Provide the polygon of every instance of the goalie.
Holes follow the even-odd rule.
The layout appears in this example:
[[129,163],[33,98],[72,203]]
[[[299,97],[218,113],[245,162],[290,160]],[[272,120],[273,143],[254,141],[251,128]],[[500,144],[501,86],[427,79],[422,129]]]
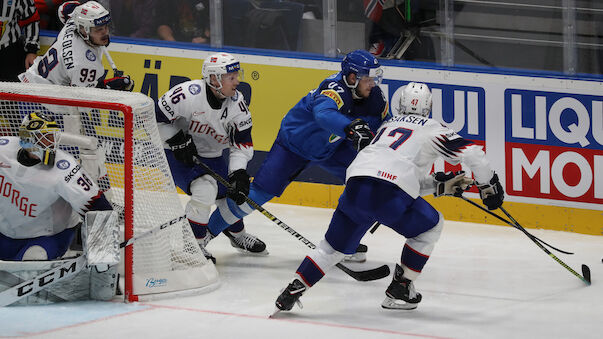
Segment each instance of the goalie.
[[[81,217],[90,211],[111,211],[112,207],[98,186],[83,169],[74,157],[58,148],[61,131],[55,121],[38,112],[28,113],[19,128],[19,137],[7,136],[0,138],[0,213],[0,260],[17,261],[47,261],[61,258],[66,252],[74,237],[76,227],[81,221]],[[116,274],[113,269],[110,277],[114,288]]]

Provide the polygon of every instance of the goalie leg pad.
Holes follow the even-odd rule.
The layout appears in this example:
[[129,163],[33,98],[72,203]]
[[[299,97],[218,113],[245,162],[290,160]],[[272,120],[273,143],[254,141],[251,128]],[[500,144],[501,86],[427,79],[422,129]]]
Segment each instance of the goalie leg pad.
[[96,300],[100,300],[105,301],[110,300],[114,297],[116,293],[116,289],[118,282],[118,276],[117,265],[114,265],[105,270],[100,269],[100,271],[98,267],[92,267],[90,271],[90,289],[89,293],[91,299]]
[[109,209],[108,211],[90,211],[86,213],[82,229],[82,235],[84,248],[89,266],[104,265],[108,266],[117,265],[120,260],[120,252],[119,247],[120,235],[118,221],[118,213]]
[[336,251],[324,238],[315,249],[311,251],[309,255],[305,258],[298,268],[296,272],[307,286],[311,287],[316,283],[324,276],[326,272],[342,260],[345,255],[343,253]]

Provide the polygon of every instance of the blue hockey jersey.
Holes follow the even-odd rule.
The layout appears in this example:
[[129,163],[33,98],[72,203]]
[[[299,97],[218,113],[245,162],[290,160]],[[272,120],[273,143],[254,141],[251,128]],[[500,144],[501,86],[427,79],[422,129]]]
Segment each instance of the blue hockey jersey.
[[345,137],[344,128],[355,119],[360,118],[367,122],[371,128],[375,132],[383,121],[391,117],[387,100],[378,85],[373,88],[368,98],[364,99],[353,99],[352,91],[345,83],[340,72],[322,81],[318,88],[311,91],[296,104],[286,115],[282,121],[277,141],[292,151],[301,156],[312,161],[320,161],[329,158]]

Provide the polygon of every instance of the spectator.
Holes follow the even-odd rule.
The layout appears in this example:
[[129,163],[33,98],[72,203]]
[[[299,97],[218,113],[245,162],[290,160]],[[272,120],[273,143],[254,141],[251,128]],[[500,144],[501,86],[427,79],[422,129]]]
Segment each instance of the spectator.
[[210,38],[209,17],[209,0],[175,0],[173,1],[167,1],[159,2],[158,13],[160,13],[157,19],[158,26],[157,33],[160,39],[171,41],[182,41],[196,43],[209,43]]
[[[156,12],[159,0],[110,0],[110,7],[113,24],[113,35],[136,38],[156,38],[157,24]],[[172,3],[171,1],[165,1],[163,2]]]
[[0,23],[0,60],[2,60],[0,67],[0,81],[18,81],[17,75],[29,68],[33,63],[39,48],[39,23],[40,17],[33,0],[16,0],[12,1],[4,1],[0,2],[2,13],[9,13],[7,17],[2,16]]

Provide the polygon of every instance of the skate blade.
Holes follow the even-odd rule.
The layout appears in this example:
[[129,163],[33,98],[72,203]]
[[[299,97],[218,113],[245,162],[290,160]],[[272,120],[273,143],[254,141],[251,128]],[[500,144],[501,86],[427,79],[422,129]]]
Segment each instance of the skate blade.
[[266,250],[265,250],[261,252],[251,252],[244,249],[238,248],[240,247],[235,247],[233,246],[239,253],[251,256],[268,256],[269,254],[270,253]]
[[278,309],[280,308],[275,308],[275,310],[267,317],[272,318],[276,318],[274,317],[282,311],[283,310]]
[[409,310],[416,309],[418,305],[418,303],[409,303],[402,300],[386,297],[384,301],[383,301],[381,305],[383,309],[405,310]]

